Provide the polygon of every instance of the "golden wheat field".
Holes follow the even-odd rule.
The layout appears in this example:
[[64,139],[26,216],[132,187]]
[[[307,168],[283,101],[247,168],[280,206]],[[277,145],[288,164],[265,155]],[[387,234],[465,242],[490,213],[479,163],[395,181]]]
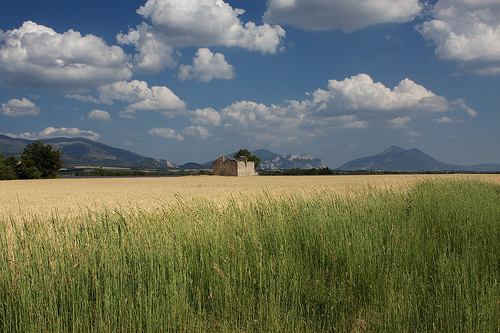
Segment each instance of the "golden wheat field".
[[400,188],[419,180],[430,178],[449,178],[478,179],[500,183],[500,175],[455,175],[378,175],[314,176],[271,176],[237,177],[201,176],[171,177],[92,178],[0,181],[0,220],[9,219],[19,221],[24,217],[30,219],[35,216],[41,219],[46,219],[56,215],[60,218],[75,218],[90,211],[98,210],[104,207],[111,210],[120,209],[138,209],[144,211],[157,209],[182,202],[203,198],[222,204],[232,198],[238,200],[249,198],[266,193],[275,197],[286,195],[307,195],[324,191],[333,191],[340,194],[355,193],[361,189],[369,187],[376,188]]

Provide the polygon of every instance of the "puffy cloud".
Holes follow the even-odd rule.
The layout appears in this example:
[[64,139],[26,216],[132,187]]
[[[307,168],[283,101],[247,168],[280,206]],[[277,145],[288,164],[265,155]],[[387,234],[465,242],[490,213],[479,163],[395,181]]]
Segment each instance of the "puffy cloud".
[[450,123],[454,121],[450,118],[448,117],[443,117],[435,119],[436,122],[445,123]]
[[220,112],[218,112],[212,108],[206,108],[204,109],[198,109],[195,111],[191,112],[192,116],[191,120],[194,124],[203,125],[209,125],[216,126],[220,125],[221,121],[221,117],[219,113]]
[[422,6],[418,0],[383,0],[379,1],[367,0],[346,1],[344,0],[268,0],[268,9],[264,15],[266,22],[292,25],[307,30],[323,30],[338,29],[346,31],[351,31],[371,25],[382,23],[394,22],[399,23],[410,21],[422,10]]
[[163,138],[168,139],[174,139],[180,141],[184,141],[184,137],[176,132],[175,129],[167,128],[151,128],[148,133],[149,135]]
[[288,101],[286,105],[272,105],[268,106],[263,104],[250,101],[244,101],[236,102],[221,111],[222,120],[221,124],[226,131],[237,133],[243,136],[250,136],[255,143],[264,143],[270,138],[269,134],[272,133],[274,143],[300,142],[304,143],[318,135],[323,135],[327,130],[345,128],[357,129],[364,128],[368,126],[366,121],[356,116],[342,112],[334,115],[319,117],[315,113],[320,106],[321,102],[312,100],[296,101]]
[[379,82],[374,82],[371,77],[365,74],[360,74],[343,80],[329,80],[327,89],[318,89],[310,95],[310,98],[301,101],[291,100],[282,105],[267,105],[250,101],[238,101],[218,112],[212,109],[197,110],[191,113],[193,123],[205,126],[221,126],[220,131],[248,138],[257,145],[272,141],[273,143],[300,142],[305,143],[315,137],[323,135],[329,131],[343,129],[363,129],[373,125],[406,130],[408,136],[414,137],[422,134],[408,127],[412,120],[426,115],[468,108],[464,100],[449,101],[445,98],[437,95],[409,79],[405,79],[392,89]]
[[360,74],[349,78],[347,78],[342,81],[330,80],[328,85],[329,91],[318,90],[315,94],[315,101],[325,103],[325,110],[319,110],[323,113],[334,113],[340,110],[345,110],[371,112],[384,111],[411,112],[440,112],[450,110],[450,104],[444,97],[438,96],[424,87],[407,78],[403,80],[395,88],[391,89],[378,82],[373,82],[372,78],[366,74]]
[[91,96],[74,94],[66,97],[75,98],[83,101],[109,104],[113,104],[115,100],[131,103],[121,113],[122,117],[133,118],[137,111],[155,111],[160,112],[169,117],[184,113],[185,103],[169,89],[164,86],[154,86],[149,88],[147,82],[143,81],[133,80],[129,82],[121,81],[99,87],[97,90],[99,94],[99,98],[95,98]]
[[3,115],[16,117],[19,116],[35,116],[39,114],[40,108],[36,106],[36,104],[32,102],[25,98],[20,99],[22,100],[16,99],[10,99],[7,103],[3,103],[0,110]]
[[43,139],[61,137],[74,138],[76,137],[89,139],[95,141],[99,140],[100,135],[90,130],[81,130],[77,128],[69,128],[61,127],[63,128],[46,127],[43,131],[36,133],[5,134],[6,135],[17,138],[31,139],[32,140]]
[[301,115],[295,112],[294,106],[290,104],[287,106],[279,106],[275,105],[267,106],[263,104],[250,101],[239,101],[241,102],[236,102],[222,110],[223,120],[227,121],[229,120],[231,124],[238,125],[238,128],[246,130],[253,129],[259,130],[268,129],[278,126],[288,126],[297,127],[301,121]]
[[411,123],[411,117],[407,116],[403,117],[397,117],[388,121],[393,127],[394,128],[399,129],[403,129],[407,128],[407,125],[410,121]]
[[197,51],[195,59],[193,57],[193,66],[189,65],[181,65],[178,76],[180,80],[196,79],[203,82],[208,82],[214,79],[232,79],[236,76],[232,65],[229,65],[226,61],[224,55],[218,53],[214,54],[207,48],[201,48]]
[[245,12],[241,9],[234,9],[228,4],[221,0],[148,0],[144,6],[140,7],[137,13],[141,15],[146,19],[150,19],[156,31],[164,35],[170,44],[178,46],[199,45],[207,46],[212,45],[237,46],[252,50],[272,53],[276,52],[278,46],[285,33],[281,27],[267,24],[256,26],[254,22],[249,22],[244,25],[238,17]]
[[88,114],[87,118],[91,120],[94,120],[103,122],[107,122],[111,120],[110,114],[108,112],[101,110],[94,109]]
[[407,131],[407,136],[411,137],[411,138],[423,136],[422,135],[419,131],[412,130],[408,130],[410,131]]
[[71,92],[88,90],[107,83],[130,78],[132,73],[130,69],[129,58],[119,46],[108,46],[101,38],[91,35],[82,36],[78,31],[70,30],[62,34],[57,33],[50,28],[28,21],[19,28],[5,32],[0,31],[0,84],[9,87],[28,87]]
[[417,27],[425,39],[432,41],[436,46],[436,55],[442,59],[460,62],[461,68],[465,71],[486,75],[500,75],[500,2],[493,0],[440,0],[431,9],[432,19]]
[[459,119],[454,120],[448,117],[440,117],[442,118],[438,118],[434,119],[435,122],[442,123],[455,123],[453,122],[459,123],[463,123],[465,122]]
[[245,12],[241,9],[234,9],[228,4],[221,0],[148,0],[146,4],[138,9],[137,13],[143,16],[150,24],[143,22],[134,29],[130,29],[127,33],[121,33],[117,35],[118,43],[134,45],[138,53],[134,58],[136,65],[135,70],[147,73],[158,72],[166,68],[175,66],[176,61],[172,55],[173,47],[198,46],[235,46],[264,53],[276,53],[282,40],[285,36],[285,31],[279,26],[272,26],[268,24],[257,25],[253,22],[244,23],[237,17]]
[[183,134],[185,136],[197,137],[201,139],[202,139],[206,138],[210,136],[210,134],[207,129],[202,126],[191,126],[184,129]]
[[476,117],[478,114],[475,110],[471,108],[466,104],[466,100],[464,99],[458,99],[454,101],[453,100],[452,104],[454,107],[460,109],[465,110],[470,117]]
[[330,123],[334,123],[333,127],[331,128],[336,128],[357,129],[362,129],[368,127],[368,122],[365,120],[358,120],[357,116],[351,115],[341,115],[343,116],[332,117]]
[[[97,99],[90,95],[74,94],[66,94],[65,97],[68,98],[72,98],[78,100],[82,102],[89,103],[100,103],[102,102],[98,100],[100,99]],[[110,103],[105,103],[108,104],[112,104],[112,102]]]
[[317,122],[314,118],[310,116],[310,109],[304,107],[303,103],[293,101],[289,101],[287,105],[283,106],[275,105],[267,106],[263,104],[250,101],[239,101],[221,110],[221,113],[223,130],[231,134],[235,134],[242,137],[249,137],[254,144],[259,145],[271,142],[276,145],[286,143],[295,143],[300,142],[305,143],[311,138],[319,134],[327,126],[325,121]]
[[185,108],[185,103],[169,89],[164,86],[155,86],[148,88],[147,82],[143,81],[134,80],[130,82],[122,81],[100,87],[98,90],[100,95],[100,99],[105,101],[118,100],[129,102],[133,102],[133,104],[129,105],[127,109],[135,111],[137,110],[150,111],[170,111],[181,110]]
[[156,34],[150,31],[150,26],[143,22],[136,30],[130,30],[128,34],[121,33],[117,35],[117,39],[120,44],[134,45],[139,52],[134,57],[135,65],[133,69],[134,71],[142,73],[157,73],[168,67],[175,67],[177,63],[172,54],[173,52],[173,46],[168,44],[168,41],[160,34]]

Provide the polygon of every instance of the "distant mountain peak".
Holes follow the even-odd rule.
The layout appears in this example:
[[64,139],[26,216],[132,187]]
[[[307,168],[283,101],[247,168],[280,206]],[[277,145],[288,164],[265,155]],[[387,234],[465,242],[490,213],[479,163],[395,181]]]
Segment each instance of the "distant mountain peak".
[[435,159],[418,149],[414,148],[407,150],[393,145],[377,155],[355,159],[341,166],[336,170],[380,170],[403,171],[468,171],[491,172],[500,170],[500,165],[493,164],[470,166],[469,167],[445,163],[439,161]]
[[379,154],[383,155],[387,154],[400,153],[405,151],[405,149],[403,149],[397,146],[393,145],[385,150],[381,153]]
[[379,154],[368,157],[356,159],[345,164],[338,169],[344,170],[397,170],[406,171],[410,170],[421,171],[456,170],[458,166],[457,166],[441,162],[433,158],[419,150],[414,148],[409,150],[403,149],[397,146],[392,146]]

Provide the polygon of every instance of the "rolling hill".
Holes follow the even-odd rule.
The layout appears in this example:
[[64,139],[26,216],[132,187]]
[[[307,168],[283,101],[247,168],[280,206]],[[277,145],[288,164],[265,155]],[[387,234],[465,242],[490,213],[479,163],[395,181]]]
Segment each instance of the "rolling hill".
[[[59,150],[63,153],[62,158],[64,162],[64,167],[81,166],[106,167],[150,168],[173,168],[177,166],[166,160],[156,159],[147,157],[122,149],[116,148],[97,142],[82,138],[54,138],[52,139],[45,139],[37,140],[46,144],[50,144],[55,150]],[[32,140],[14,138],[0,134],[0,152],[6,157],[15,154],[18,158],[26,145],[36,141]]]

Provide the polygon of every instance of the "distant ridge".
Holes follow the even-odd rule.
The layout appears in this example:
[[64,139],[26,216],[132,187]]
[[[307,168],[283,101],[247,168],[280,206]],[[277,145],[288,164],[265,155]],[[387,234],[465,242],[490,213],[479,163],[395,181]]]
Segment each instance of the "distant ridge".
[[[173,168],[177,166],[168,161],[146,157],[123,149],[116,148],[97,142],[83,138],[61,138],[43,139],[38,140],[43,143],[52,145],[55,150],[59,150],[63,153],[62,158],[64,162],[64,167],[81,166],[104,167],[153,168]],[[14,138],[0,134],[0,152],[6,157],[13,155],[19,155],[27,145],[36,141],[33,140]]]
[[406,150],[396,146],[392,146],[379,154],[367,157],[355,159],[336,169],[350,171],[356,170],[365,171],[369,170],[406,171],[453,171],[476,172],[500,172],[500,164],[483,164],[471,166],[466,166],[444,163],[437,160],[416,148]]
[[[310,169],[314,168],[318,169],[326,167],[326,166],[323,160],[314,155],[303,155],[295,154],[281,155],[265,149],[258,149],[260,150],[251,151],[251,154],[256,156],[261,159],[258,169],[267,170],[286,170],[298,168],[299,169]],[[196,165],[199,169],[205,168],[212,168],[213,160],[201,164],[190,162],[178,167],[186,169],[195,168]],[[233,153],[225,155],[225,157],[233,157]]]
[[320,169],[326,167],[324,161],[316,156],[311,154],[303,154],[305,155],[294,154],[280,155],[269,151],[264,149],[260,149],[251,153],[262,159],[259,168],[266,170],[279,170],[302,169]]
[[[61,138],[43,139],[37,140],[47,144],[51,144],[55,149],[63,152],[64,167],[86,166],[95,167],[154,168],[211,169],[213,160],[202,164],[192,162],[178,166],[166,160],[147,157],[122,149],[112,147],[105,144],[82,138]],[[379,154],[367,157],[355,159],[335,169],[341,171],[425,171],[435,171],[444,172],[448,171],[465,172],[500,172],[500,164],[492,163],[486,163],[468,166],[444,163],[437,160],[417,149],[406,150],[396,146],[392,146]],[[326,167],[322,159],[310,154],[302,155],[295,154],[281,155],[265,149],[260,149],[250,152],[261,159],[260,169],[267,170],[312,169],[320,169]],[[15,138],[0,134],[0,151],[5,158],[15,154],[19,159],[21,153],[27,145],[36,141],[27,139]],[[227,157],[232,157],[233,154],[228,154]]]

